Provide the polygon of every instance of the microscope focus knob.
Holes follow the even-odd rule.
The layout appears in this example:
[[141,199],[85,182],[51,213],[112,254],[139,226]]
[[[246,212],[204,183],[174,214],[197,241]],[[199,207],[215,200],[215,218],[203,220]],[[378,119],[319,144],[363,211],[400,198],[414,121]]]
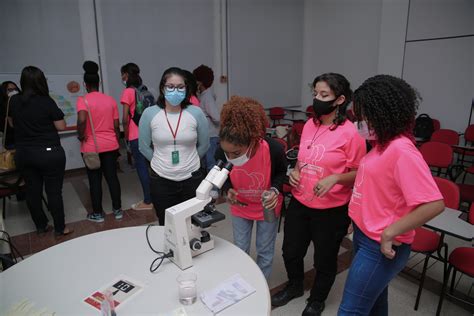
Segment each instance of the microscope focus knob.
[[201,241],[195,238],[193,238],[190,242],[190,246],[192,250],[196,251],[201,249]]

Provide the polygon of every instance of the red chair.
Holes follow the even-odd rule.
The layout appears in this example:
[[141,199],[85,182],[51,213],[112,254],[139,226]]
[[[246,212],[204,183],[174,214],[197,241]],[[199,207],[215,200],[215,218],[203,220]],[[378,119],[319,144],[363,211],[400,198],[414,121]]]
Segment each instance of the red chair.
[[277,123],[276,122],[280,123],[280,120],[284,119],[284,118],[286,114],[285,110],[281,107],[273,107],[269,109],[269,116],[270,118],[273,122],[273,127],[275,127]]
[[[474,151],[470,150],[466,150],[459,148],[455,148],[454,150],[458,155],[458,162],[463,165],[466,165],[473,164],[473,160],[466,160],[465,158],[474,156]],[[473,146],[474,148],[474,124],[470,124],[466,129],[464,133],[465,144],[463,145],[468,146]]]
[[430,141],[435,142],[439,142],[444,143],[450,145],[458,145],[459,143],[459,135],[456,131],[448,129],[440,129],[433,132],[433,133],[430,139]]
[[[473,302],[469,302],[460,298],[453,296],[454,285],[456,277],[456,273],[459,272],[468,276],[474,279],[474,248],[470,247],[459,247],[454,249],[449,256],[448,262],[449,264],[447,271],[443,280],[443,285],[439,301],[436,315],[440,315],[441,309],[445,294],[446,295],[461,301],[469,305],[474,306]],[[468,220],[470,224],[474,225],[474,205],[471,205]],[[450,292],[446,294],[446,288],[450,278],[451,271],[453,271],[453,275],[451,281]]]
[[[444,247],[444,258],[447,258],[447,246],[443,239],[444,236],[422,227],[415,229],[416,233],[415,238],[411,246],[413,252],[420,253],[425,255],[423,269],[421,274],[419,287],[414,308],[416,311],[418,308],[420,299],[428,266],[429,258],[439,259],[441,251]],[[459,189],[455,183],[444,178],[434,177],[434,179],[443,197],[446,207],[456,209],[459,207],[460,199]],[[438,257],[434,256],[434,252],[438,254]],[[446,262],[443,270],[446,271]]]
[[446,168],[446,175],[448,175],[450,166],[452,162],[453,156],[453,150],[450,145],[443,143],[439,142],[429,141],[421,145],[419,149],[421,153],[427,164],[431,167],[437,168],[437,176],[440,176],[442,168]]
[[473,205],[474,205],[474,184],[469,184],[465,183],[466,176],[468,173],[473,174],[474,174],[474,166],[471,166],[465,170],[464,177],[463,175],[462,183],[458,184],[460,190],[461,200],[461,201],[469,203],[469,207]]
[[432,119],[433,123],[433,129],[434,127],[433,131],[437,131],[440,130],[441,126],[441,125],[440,121],[436,119]]
[[304,121],[295,121],[292,126],[289,134],[288,141],[288,145],[290,148],[299,145],[302,133],[305,123]]

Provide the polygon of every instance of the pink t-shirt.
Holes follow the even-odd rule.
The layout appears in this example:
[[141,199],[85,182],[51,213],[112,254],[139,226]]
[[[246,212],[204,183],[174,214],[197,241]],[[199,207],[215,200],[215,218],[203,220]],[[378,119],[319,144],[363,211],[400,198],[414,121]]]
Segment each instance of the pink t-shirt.
[[293,196],[301,203],[310,208],[319,209],[325,209],[337,207],[348,203],[351,195],[351,187],[337,184],[328,192],[322,197],[317,197],[314,193],[314,186],[322,179],[333,174],[340,174],[348,172],[352,169],[357,169],[360,161],[366,152],[366,147],[364,139],[359,135],[353,123],[347,120],[341,125],[334,130],[330,130],[330,126],[319,124],[316,125],[313,120],[308,120],[304,126],[301,138],[298,156],[298,161],[300,168],[300,181],[298,187],[292,189]]
[[[265,140],[260,140],[258,148],[254,156],[246,163],[242,166],[234,166],[230,174],[230,179],[233,187],[238,193],[237,199],[241,202],[248,204],[247,206],[231,205],[231,211],[232,215],[252,220],[264,220],[261,196],[264,191],[270,189],[271,185],[271,159],[269,145]],[[282,193],[278,197],[278,202],[274,212],[279,215],[281,210],[283,198]]]
[[[444,199],[441,194],[424,159],[411,140],[404,136],[400,136],[392,141],[382,153],[376,146],[362,159],[356,178],[349,208],[349,216],[365,235],[378,242],[384,229],[404,216],[421,204]],[[398,242],[412,244],[416,231],[412,230],[395,238]]]
[[128,105],[130,114],[129,117],[129,131],[128,140],[131,141],[139,138],[139,132],[138,127],[134,122],[132,118],[134,114],[136,105],[136,96],[135,89],[131,88],[127,88],[123,90],[120,100],[120,103]]
[[[97,141],[99,152],[106,152],[116,150],[120,147],[119,146],[116,136],[114,126],[114,120],[119,119],[117,103],[112,97],[99,92],[91,92],[82,97],[77,98],[77,112],[82,111],[88,111],[84,101],[84,97],[86,98],[88,103],[91,114]],[[96,149],[89,118],[87,116],[85,134],[85,140],[81,144],[81,152],[96,152]]]
[[192,95],[190,98],[190,102],[191,104],[199,107],[200,106],[200,102],[198,98],[196,96]]

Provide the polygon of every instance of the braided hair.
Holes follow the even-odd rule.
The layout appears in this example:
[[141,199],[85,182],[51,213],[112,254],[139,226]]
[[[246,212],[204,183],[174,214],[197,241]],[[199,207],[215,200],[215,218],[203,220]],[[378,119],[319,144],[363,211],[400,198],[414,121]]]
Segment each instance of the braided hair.
[[415,122],[415,117],[421,98],[417,91],[402,79],[388,75],[377,75],[366,80],[354,93],[354,112],[358,121],[366,120],[369,128],[374,131],[377,138],[377,142],[382,150],[387,146],[389,142],[400,135],[404,135],[413,139],[413,130]]
[[268,125],[268,121],[262,105],[256,100],[249,98],[236,96],[232,96],[228,102],[224,104],[221,114],[221,126],[219,135],[220,139],[236,145],[248,146],[254,141],[256,141],[264,137],[266,132],[266,128]]

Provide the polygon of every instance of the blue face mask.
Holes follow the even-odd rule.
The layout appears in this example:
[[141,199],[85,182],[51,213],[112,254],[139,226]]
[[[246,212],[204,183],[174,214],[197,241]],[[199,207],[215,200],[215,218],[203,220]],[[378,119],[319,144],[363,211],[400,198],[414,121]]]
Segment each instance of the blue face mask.
[[180,91],[174,90],[176,91],[168,92],[170,91],[165,91],[165,98],[171,105],[175,106],[179,106],[186,96],[186,91]]

